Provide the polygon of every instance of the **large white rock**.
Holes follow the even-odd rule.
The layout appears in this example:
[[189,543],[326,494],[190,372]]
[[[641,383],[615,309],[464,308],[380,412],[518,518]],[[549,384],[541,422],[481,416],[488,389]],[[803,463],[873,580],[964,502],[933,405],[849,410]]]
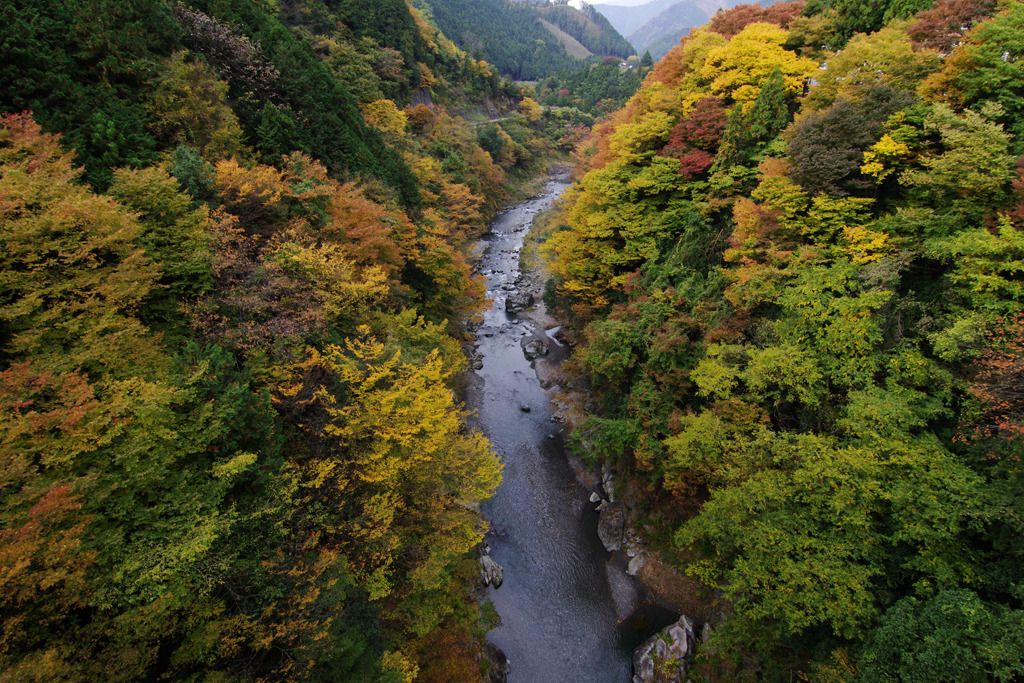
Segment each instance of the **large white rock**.
[[503,570],[501,566],[488,555],[482,555],[480,559],[481,571],[481,578],[485,585],[492,585],[496,588],[500,587],[503,581]]
[[642,554],[638,554],[630,559],[627,569],[627,574],[634,576],[645,566],[647,562],[646,557]]

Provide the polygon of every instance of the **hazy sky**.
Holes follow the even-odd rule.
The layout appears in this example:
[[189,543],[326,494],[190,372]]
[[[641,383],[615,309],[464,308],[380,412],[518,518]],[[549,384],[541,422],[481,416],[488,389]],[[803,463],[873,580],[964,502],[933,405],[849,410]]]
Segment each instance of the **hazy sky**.
[[[625,6],[638,6],[651,1],[649,0],[586,0],[590,5],[611,4]],[[569,4],[579,4],[574,2],[573,2]]]

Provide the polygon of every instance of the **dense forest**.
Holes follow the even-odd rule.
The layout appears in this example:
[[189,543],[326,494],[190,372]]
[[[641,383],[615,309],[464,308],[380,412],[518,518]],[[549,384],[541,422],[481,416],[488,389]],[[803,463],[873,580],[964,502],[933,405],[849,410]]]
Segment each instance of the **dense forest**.
[[620,59],[609,57],[599,64],[593,64],[581,69],[556,73],[545,78],[536,85],[536,97],[540,104],[551,107],[570,107],[592,115],[607,115],[620,108],[639,88],[654,62],[648,53],[641,58],[631,56],[623,69]]
[[[563,392],[576,449],[593,467],[612,466],[647,547],[689,592],[688,609],[711,627],[687,673],[692,680],[1008,681],[1024,679],[1024,11],[1019,0],[813,0],[723,10],[655,63],[634,56],[593,12],[556,4],[427,0],[0,0],[0,681],[258,680],[411,682],[481,680],[493,613],[478,602],[478,545],[488,527],[478,511],[501,481],[501,464],[462,406],[467,334],[486,292],[467,255],[503,203],[553,158],[572,153],[577,180],[541,239],[550,267],[547,308],[580,329]],[[598,55],[590,64],[569,57],[540,16]],[[536,90],[507,77],[537,78]]]
[[625,38],[618,34],[606,18],[591,5],[585,4],[578,10],[565,4],[549,4],[536,7],[539,16],[553,24],[577,40],[591,52],[601,57],[614,56],[625,58],[634,53],[634,48]]
[[[0,82],[0,405],[0,680],[469,680],[479,675],[482,635],[491,626],[473,595],[478,566],[474,549],[485,529],[478,507],[500,481],[501,467],[482,435],[466,428],[457,392],[465,361],[462,325],[482,304],[482,285],[463,256],[515,184],[538,170],[561,136],[580,138],[572,113],[550,117],[490,65],[460,50],[405,0],[291,0],[279,3],[220,0],[186,2],[9,0],[1,3]],[[481,111],[500,108],[502,122],[473,128],[453,111]]]
[[1024,309],[1024,3],[998,0],[815,1],[721,11],[656,64],[639,92],[579,149],[579,179],[545,245],[555,271],[545,300],[583,328],[573,362],[577,449],[588,458],[612,463],[636,501],[638,530],[695,585],[694,609],[713,626],[688,676],[694,680],[953,681],[1020,680],[1024,675],[1024,395]]

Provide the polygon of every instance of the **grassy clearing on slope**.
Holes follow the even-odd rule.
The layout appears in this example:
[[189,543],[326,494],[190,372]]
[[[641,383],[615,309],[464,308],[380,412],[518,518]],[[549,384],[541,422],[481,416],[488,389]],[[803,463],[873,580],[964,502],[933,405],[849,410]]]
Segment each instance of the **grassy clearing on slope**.
[[539,19],[540,23],[552,34],[559,40],[569,55],[578,59],[585,59],[593,54],[588,49],[577,40],[565,32],[555,25],[543,19]]

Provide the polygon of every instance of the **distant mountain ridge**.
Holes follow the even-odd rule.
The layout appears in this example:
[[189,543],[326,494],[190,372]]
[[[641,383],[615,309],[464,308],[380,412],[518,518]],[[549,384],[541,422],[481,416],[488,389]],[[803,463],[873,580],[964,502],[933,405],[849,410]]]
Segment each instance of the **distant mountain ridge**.
[[[626,36],[638,53],[649,51],[656,60],[662,57],[692,28],[703,26],[719,9],[729,9],[743,3],[743,0],[652,0],[643,4],[631,5],[613,3],[594,5],[593,9],[602,14],[618,32]],[[752,4],[771,5],[776,0],[768,0]]]
[[[413,5],[425,13],[450,40],[471,54],[479,54],[502,73],[521,80],[535,80],[559,71],[579,69],[588,55],[626,57],[634,53],[633,47],[602,14],[588,6],[580,10],[568,5],[542,5],[501,0],[413,0]],[[546,28],[542,21],[546,22],[557,30]]]
[[707,22],[711,15],[694,3],[684,0],[667,8],[629,35],[628,39],[640,54],[648,50],[656,61],[660,59],[692,28],[700,26]]
[[604,16],[619,33],[625,36],[629,36],[668,8],[685,0],[653,0],[641,5],[631,6],[612,4],[603,4],[593,6],[595,10]]

